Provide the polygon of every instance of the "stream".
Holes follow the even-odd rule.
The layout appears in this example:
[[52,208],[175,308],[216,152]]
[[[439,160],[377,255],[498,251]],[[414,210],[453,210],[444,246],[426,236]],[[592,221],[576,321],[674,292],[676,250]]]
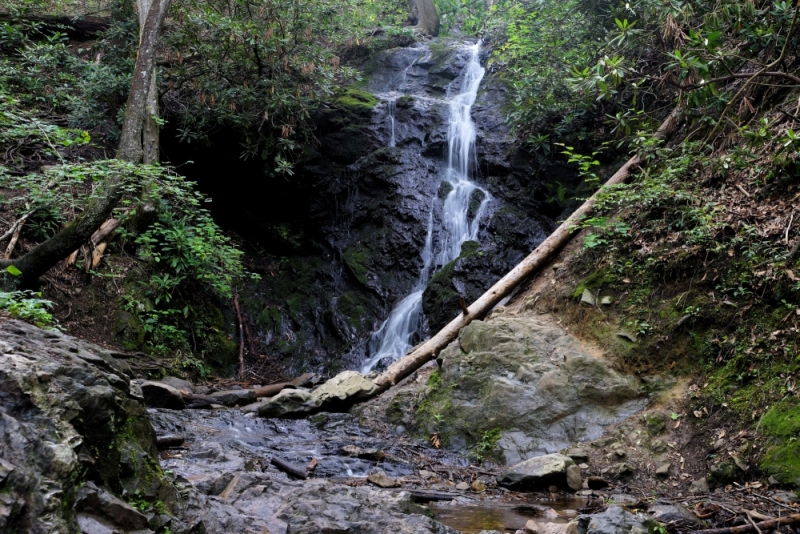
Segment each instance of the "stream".
[[[523,528],[527,520],[535,518],[539,522],[567,522],[586,506],[587,498],[565,497],[554,494],[518,493],[489,488],[481,493],[459,491],[454,488],[458,482],[469,481],[471,474],[483,472],[457,454],[432,447],[427,441],[411,438],[403,432],[382,433],[362,427],[353,415],[340,413],[321,413],[305,419],[264,419],[237,410],[174,410],[148,409],[151,419],[158,435],[179,435],[185,438],[183,447],[160,452],[162,468],[186,480],[203,493],[224,496],[240,477],[247,473],[263,473],[276,480],[289,480],[287,476],[270,465],[269,460],[276,457],[297,466],[316,464],[310,479],[301,483],[313,488],[313,479],[324,479],[333,484],[333,494],[347,487],[368,485],[367,476],[379,469],[399,482],[400,490],[427,490],[453,494],[451,502],[433,502],[414,511],[431,515],[441,523],[466,534],[476,534],[482,530],[514,531]],[[292,496],[301,506],[304,496],[312,497],[313,491]],[[386,489],[384,494],[396,493],[398,489]]]

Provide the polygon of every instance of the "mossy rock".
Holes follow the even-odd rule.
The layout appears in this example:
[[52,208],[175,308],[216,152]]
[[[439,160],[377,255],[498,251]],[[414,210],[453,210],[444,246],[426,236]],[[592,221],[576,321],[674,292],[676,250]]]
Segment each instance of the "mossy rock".
[[366,248],[360,245],[356,245],[345,250],[342,256],[345,263],[348,267],[355,278],[361,283],[365,285],[367,284],[367,278],[369,259],[368,252]]
[[790,399],[771,407],[762,418],[759,426],[767,436],[771,437],[774,445],[770,448],[762,461],[761,467],[768,473],[774,476],[782,483],[793,486],[800,487],[800,435],[800,399]]
[[354,111],[371,113],[373,108],[379,103],[378,98],[366,91],[357,88],[351,85],[342,89],[336,96],[333,102],[338,106],[348,108]]
[[145,330],[141,320],[134,314],[124,310],[117,310],[113,318],[113,334],[114,340],[128,350],[139,350],[143,348],[145,343]]
[[580,299],[585,289],[594,290],[610,286],[617,282],[617,277],[609,268],[604,268],[593,272],[580,282],[573,292],[573,298]]

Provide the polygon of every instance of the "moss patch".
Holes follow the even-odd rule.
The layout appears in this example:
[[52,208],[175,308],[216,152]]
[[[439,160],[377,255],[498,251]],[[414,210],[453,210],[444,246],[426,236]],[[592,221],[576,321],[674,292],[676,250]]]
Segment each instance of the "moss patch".
[[335,98],[334,103],[340,106],[358,110],[371,111],[379,101],[374,95],[370,93],[357,88],[352,85],[341,90]]
[[367,284],[367,267],[369,259],[367,249],[360,245],[356,245],[345,250],[343,254],[343,259],[345,263],[349,268],[351,272],[359,282],[365,285]]

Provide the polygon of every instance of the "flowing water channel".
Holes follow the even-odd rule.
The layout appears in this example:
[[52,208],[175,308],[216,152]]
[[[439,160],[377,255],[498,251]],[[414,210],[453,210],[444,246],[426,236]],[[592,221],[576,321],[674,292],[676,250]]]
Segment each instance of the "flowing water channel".
[[[361,373],[368,373],[384,360],[394,361],[405,355],[411,346],[413,337],[421,326],[423,293],[432,273],[459,257],[462,245],[465,241],[477,239],[481,221],[491,198],[490,194],[473,181],[477,162],[475,147],[476,129],[470,113],[486,70],[480,64],[480,41],[471,47],[471,54],[460,76],[461,82],[460,91],[448,100],[449,110],[446,165],[443,178],[452,187],[443,202],[437,242],[434,246],[434,204],[438,199],[432,199],[425,242],[421,255],[423,263],[419,276],[411,292],[396,305],[379,329],[372,335],[369,345],[369,358],[362,364]],[[388,101],[388,116],[390,123],[389,147],[396,145],[394,112],[396,96]],[[402,92],[406,74],[413,61],[404,72],[399,88]],[[477,209],[471,210],[475,198],[481,198]]]

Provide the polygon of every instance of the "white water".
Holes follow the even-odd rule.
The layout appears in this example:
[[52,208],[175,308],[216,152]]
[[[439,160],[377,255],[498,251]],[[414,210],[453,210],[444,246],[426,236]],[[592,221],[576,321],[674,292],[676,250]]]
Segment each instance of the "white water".
[[[461,92],[449,101],[450,113],[449,117],[447,166],[444,177],[453,187],[443,204],[441,236],[434,264],[433,243],[433,209],[429,215],[426,242],[422,252],[423,266],[412,292],[398,303],[378,331],[373,334],[369,346],[370,357],[362,364],[361,373],[368,373],[382,360],[388,358],[394,361],[405,355],[411,345],[411,338],[420,326],[422,315],[422,297],[433,267],[441,267],[460,256],[461,245],[468,240],[476,240],[481,219],[491,198],[488,192],[471,181],[471,171],[477,166],[475,149],[476,131],[471,118],[471,108],[476,99],[479,86],[485,72],[479,61],[479,43],[472,47],[472,54],[462,74]],[[470,200],[477,189],[483,193],[483,198],[470,222],[469,217]],[[390,110],[392,130],[390,146],[394,146],[394,127],[393,106]]]
[[388,112],[388,117],[390,121],[390,138],[388,146],[391,147],[396,147],[395,124],[395,120],[396,100],[392,99],[387,102]]

